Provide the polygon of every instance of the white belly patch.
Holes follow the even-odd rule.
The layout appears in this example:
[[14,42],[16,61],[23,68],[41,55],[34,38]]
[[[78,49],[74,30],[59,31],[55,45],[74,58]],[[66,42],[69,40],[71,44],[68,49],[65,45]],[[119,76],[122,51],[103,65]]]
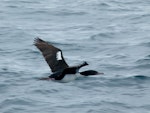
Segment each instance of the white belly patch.
[[68,74],[70,75],[65,75],[64,78],[59,82],[69,82],[75,80],[77,77],[77,75],[73,74]]

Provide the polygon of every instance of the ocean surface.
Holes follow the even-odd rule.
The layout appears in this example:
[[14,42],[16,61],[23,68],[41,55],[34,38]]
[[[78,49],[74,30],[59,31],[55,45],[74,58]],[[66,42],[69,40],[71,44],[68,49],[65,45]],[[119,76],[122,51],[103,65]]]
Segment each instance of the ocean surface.
[[[0,113],[83,113],[150,113],[150,0],[0,0]],[[85,77],[81,77],[74,81],[67,83],[61,83],[50,81],[42,81],[37,79],[41,77],[46,77],[50,75],[51,71],[40,52],[38,50],[33,44],[35,37],[39,37],[62,49],[66,62],[71,66],[87,61],[90,65],[81,69],[81,71],[89,69],[93,69],[104,73],[104,75]]]

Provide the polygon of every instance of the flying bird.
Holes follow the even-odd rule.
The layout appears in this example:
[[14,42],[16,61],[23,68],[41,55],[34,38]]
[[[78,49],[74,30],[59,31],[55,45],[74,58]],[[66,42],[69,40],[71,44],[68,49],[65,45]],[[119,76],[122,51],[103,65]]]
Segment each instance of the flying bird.
[[69,66],[66,62],[63,56],[62,50],[43,40],[39,38],[35,38],[34,43],[34,44],[41,52],[46,61],[50,68],[52,72],[52,74],[46,78],[41,78],[41,80],[54,80],[64,82],[68,82],[73,80],[77,78],[77,75],[75,74],[79,73],[84,76],[88,76],[93,75],[103,74],[104,73],[100,73],[94,70],[89,70],[81,72],[79,72],[79,70],[80,68],[88,65],[88,63],[87,62],[83,62],[83,63],[77,66]]

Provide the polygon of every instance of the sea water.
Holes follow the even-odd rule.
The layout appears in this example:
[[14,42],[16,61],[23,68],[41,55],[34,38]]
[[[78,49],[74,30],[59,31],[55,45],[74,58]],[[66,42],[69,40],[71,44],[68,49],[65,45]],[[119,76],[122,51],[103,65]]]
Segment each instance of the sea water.
[[[82,113],[150,113],[150,2],[147,0],[1,0],[0,3],[0,113],[25,113],[29,112],[34,113],[71,113],[75,112]],[[104,75],[85,77],[79,77],[78,79],[68,83],[61,83],[50,81],[42,81],[37,79],[40,77],[46,77],[50,75],[51,71],[44,59],[42,55],[32,43],[37,36],[51,43],[62,50],[66,62],[71,66],[79,64],[86,60],[90,65],[85,67],[80,70],[81,71],[92,69],[104,73]]]

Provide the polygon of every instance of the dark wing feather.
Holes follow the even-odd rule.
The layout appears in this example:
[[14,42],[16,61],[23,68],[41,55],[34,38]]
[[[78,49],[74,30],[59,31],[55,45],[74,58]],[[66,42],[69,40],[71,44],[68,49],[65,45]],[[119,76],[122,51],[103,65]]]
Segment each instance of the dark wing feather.
[[[42,53],[46,61],[50,67],[52,71],[52,72],[56,72],[62,70],[63,70],[68,67],[68,65],[65,61],[63,57],[62,52],[59,48],[54,47],[54,46],[49,44],[41,39],[37,38],[36,38],[34,42],[34,44]],[[61,51],[59,52],[61,52],[61,60],[58,60],[57,56],[57,52]]]

